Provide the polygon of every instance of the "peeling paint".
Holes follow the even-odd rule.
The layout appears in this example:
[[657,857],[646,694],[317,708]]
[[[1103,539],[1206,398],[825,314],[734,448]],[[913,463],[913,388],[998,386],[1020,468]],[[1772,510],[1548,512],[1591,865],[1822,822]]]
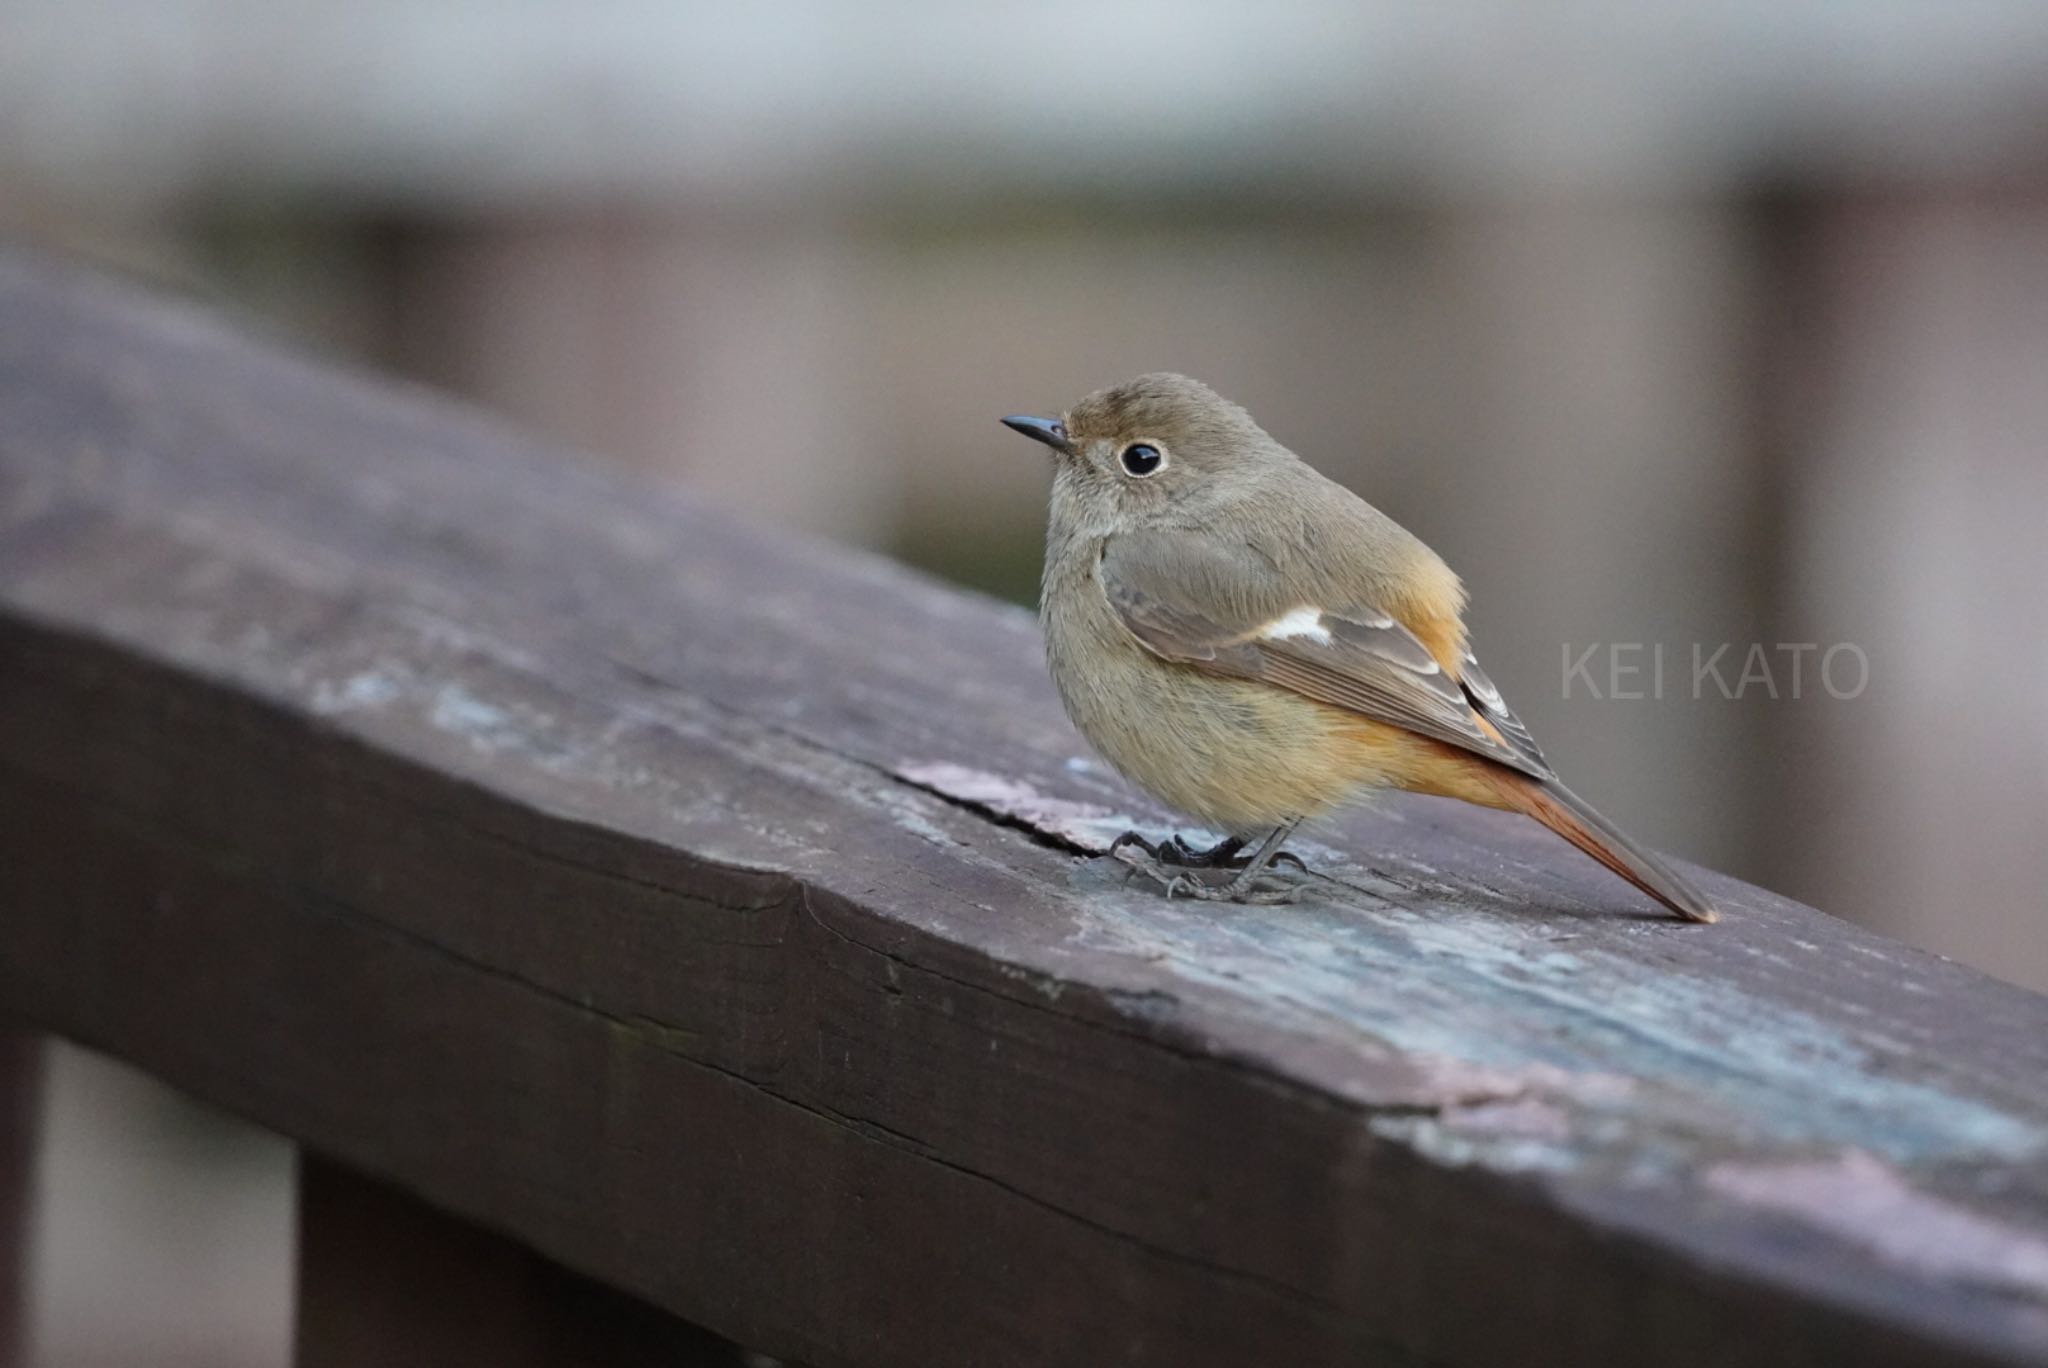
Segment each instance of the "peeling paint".
[[1533,1097],[1508,1101],[1488,1102],[1451,1111],[1443,1119],[1451,1129],[1480,1134],[1529,1138],[1559,1143],[1567,1142],[1572,1136],[1571,1120],[1566,1112],[1554,1104]]
[[381,662],[334,680],[314,680],[311,685],[313,710],[325,717],[340,718],[356,714],[412,715],[484,754],[515,752],[526,756],[542,769],[559,770],[570,757],[551,741],[550,719],[529,709],[516,709],[491,702],[459,683],[426,677],[400,662]]
[[1404,1143],[1439,1162],[1461,1167],[1479,1166],[1500,1172],[1568,1172],[1581,1164],[1583,1147],[1573,1113],[1555,1100],[1533,1095],[1506,1094],[1445,1107],[1434,1113],[1375,1116],[1369,1124],[1375,1134]]
[[1024,983],[1049,1001],[1058,1002],[1068,986],[1065,981],[1053,976],[1039,973],[1008,964],[998,964],[997,970],[1003,977]]
[[[1627,949],[1560,937],[1558,923],[1444,903],[1434,892],[1418,892],[1411,862],[1386,875],[1311,841],[1296,843],[1313,869],[1342,883],[1341,902],[1309,897],[1288,906],[1214,908],[1123,890],[1098,862],[1075,867],[1072,946],[1077,952],[1117,954],[1236,998],[1256,984],[1263,1020],[1356,1052],[1360,1059],[1431,1059],[1501,1074],[1522,1094],[1559,1102],[1578,1132],[1570,1149],[1536,1155],[1520,1140],[1506,1149],[1468,1131],[1444,1130],[1443,1145],[1473,1162],[1594,1168],[1618,1163],[1640,1178],[1675,1177],[1722,1156],[1732,1136],[1786,1153],[1859,1147],[1895,1163],[2026,1159],[2048,1152],[2048,1132],[2034,1119],[1899,1068],[1904,1048],[1725,981],[1679,970],[1647,977]],[[1331,1087],[1365,1106],[1402,1106],[1414,1098],[1363,1068],[1330,1077]],[[1586,1079],[1636,1083],[1627,1099]]]
[[1508,1173],[1564,1173],[1584,1166],[1588,1156],[1588,1109],[1596,1110],[1630,1095],[1634,1081],[1617,1075],[1581,1074],[1536,1065],[1519,1072],[1477,1069],[1461,1061],[1423,1059],[1424,1097],[1433,1094],[1443,1099],[1436,1108],[1419,1112],[1392,1112],[1374,1117],[1368,1124],[1374,1134],[1404,1143],[1441,1163],[1460,1167],[1477,1166]]
[[943,761],[903,761],[893,768],[895,776],[953,800],[978,807],[1093,854],[1107,851],[1115,839],[1136,825],[1130,817],[1093,804],[1045,796],[1025,782]]
[[1535,1173],[1564,1174],[1579,1166],[1578,1148],[1570,1141],[1541,1136],[1466,1133],[1439,1118],[1423,1116],[1388,1116],[1375,1118],[1368,1124],[1374,1134],[1403,1144],[1441,1164],[1456,1168],[1481,1167],[1494,1172],[1510,1174]]
[[405,692],[405,685],[390,673],[382,670],[365,670],[352,675],[338,684],[322,680],[313,686],[312,709],[321,716],[335,716],[351,712],[381,707],[401,697]]
[[495,740],[512,722],[511,714],[507,710],[486,702],[458,685],[450,684],[441,687],[435,694],[429,719],[436,728],[461,733],[480,740]]
[[2048,1240],[1912,1187],[1898,1170],[1868,1152],[1849,1150],[1826,1160],[1772,1164],[1729,1162],[1710,1167],[1703,1180],[1709,1189],[1746,1205],[1791,1217],[1856,1244],[1882,1260],[1916,1274],[2036,1295],[2048,1295]]
[[[2048,1133],[2036,1119],[1916,1076],[1907,1044],[1749,992],[1741,983],[1682,971],[1647,976],[1629,948],[1575,935],[1572,924],[1529,916],[1520,895],[1465,883],[1451,891],[1408,854],[1383,870],[1310,839],[1292,845],[1329,884],[1329,894],[1282,907],[1229,907],[1171,902],[1123,884],[1105,860],[1074,865],[1068,949],[1088,955],[1111,954],[1236,1000],[1256,985],[1264,1025],[1314,1038],[1358,1066],[1332,1069],[1326,1084],[1374,1112],[1372,1129],[1445,1163],[1579,1176],[1600,1171],[1623,1181],[1690,1182],[1737,1144],[1757,1158],[1855,1148],[1894,1164],[2027,1159],[2048,1152]],[[1103,852],[1121,831],[1145,825],[1100,805],[1051,797],[1023,780],[945,761],[902,761],[892,772],[912,784],[1085,852]]]

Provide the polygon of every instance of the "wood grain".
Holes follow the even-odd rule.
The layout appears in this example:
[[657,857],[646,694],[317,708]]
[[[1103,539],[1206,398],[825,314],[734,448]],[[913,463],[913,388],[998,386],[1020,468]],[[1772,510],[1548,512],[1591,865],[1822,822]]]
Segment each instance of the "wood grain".
[[2048,1001],[1710,873],[1723,925],[1684,927],[1527,822],[1427,800],[1392,801],[1316,833],[1317,891],[1294,907],[1221,909],[1166,901],[1088,857],[1128,821],[1166,821],[1092,762],[1050,696],[1030,619],[873,560],[736,525],[675,492],[618,477],[423,394],[353,377],[240,338],[196,311],[19,257],[0,257],[0,849],[11,907],[0,923],[0,1003],[743,1345],[816,1364],[1861,1364],[2041,1362],[2048,1344]]

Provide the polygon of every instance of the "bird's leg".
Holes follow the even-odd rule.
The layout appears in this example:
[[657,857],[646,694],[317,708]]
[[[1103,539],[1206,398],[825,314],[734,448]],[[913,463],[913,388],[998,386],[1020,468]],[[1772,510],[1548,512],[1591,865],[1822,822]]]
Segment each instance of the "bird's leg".
[[1141,850],[1162,864],[1191,868],[1241,868],[1247,858],[1240,855],[1245,843],[1240,837],[1228,837],[1209,848],[1199,848],[1190,845],[1183,836],[1177,834],[1155,844],[1133,829],[1118,837],[1108,852],[1120,859],[1124,858],[1119,852],[1130,847]]
[[[1190,847],[1183,836],[1176,835],[1158,846],[1158,855],[1163,861],[1188,867],[1242,870],[1251,862],[1253,856],[1242,853],[1246,842],[1240,837],[1229,837],[1206,849]],[[1269,865],[1277,868],[1283,861],[1306,873],[1307,867],[1299,857],[1282,849],[1271,854]]]
[[[1261,877],[1267,875],[1270,867],[1280,855],[1280,848],[1304,819],[1297,817],[1280,824],[1260,844],[1235,878],[1208,896],[1247,902],[1269,902],[1292,901],[1299,896],[1299,884],[1285,884],[1274,890],[1259,890],[1258,884]],[[1306,873],[1306,866],[1298,857],[1288,856],[1302,871]]]

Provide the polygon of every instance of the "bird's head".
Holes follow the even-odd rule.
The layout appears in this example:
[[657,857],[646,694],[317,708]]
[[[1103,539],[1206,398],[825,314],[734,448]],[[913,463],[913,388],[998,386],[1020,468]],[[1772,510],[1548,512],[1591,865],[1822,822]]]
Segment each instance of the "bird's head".
[[1265,433],[1246,411],[1200,382],[1182,375],[1161,371],[1091,393],[1058,418],[1011,416],[1003,424],[1056,452],[1054,516],[1057,523],[1063,515],[1091,529],[1107,532],[1183,516],[1255,485],[1262,471],[1274,463],[1294,461],[1293,456]]

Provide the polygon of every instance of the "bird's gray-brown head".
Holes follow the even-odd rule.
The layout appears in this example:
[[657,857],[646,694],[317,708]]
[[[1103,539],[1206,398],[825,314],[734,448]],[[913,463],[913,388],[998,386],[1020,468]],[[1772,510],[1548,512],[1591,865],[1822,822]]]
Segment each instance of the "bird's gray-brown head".
[[1102,533],[1190,515],[1252,487],[1275,464],[1292,463],[1295,458],[1263,431],[1245,410],[1190,377],[1161,371],[1091,393],[1058,418],[1008,416],[1003,424],[1051,448],[1057,457],[1052,509],[1056,531],[1064,521],[1073,529]]

